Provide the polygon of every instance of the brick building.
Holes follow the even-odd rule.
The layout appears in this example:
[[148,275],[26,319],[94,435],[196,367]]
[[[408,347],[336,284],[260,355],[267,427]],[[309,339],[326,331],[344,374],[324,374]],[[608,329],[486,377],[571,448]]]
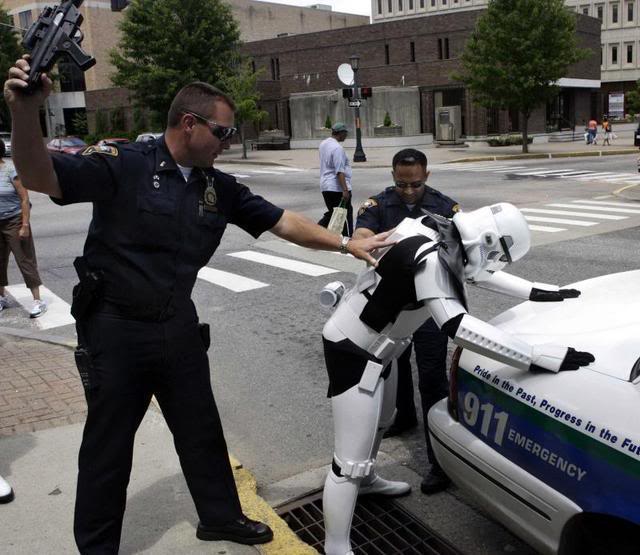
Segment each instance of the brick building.
[[[339,91],[342,86],[337,79],[336,68],[354,54],[360,55],[359,83],[373,88],[373,96],[365,105],[363,134],[367,136],[387,112],[411,134],[435,132],[435,107],[457,105],[462,107],[462,133],[468,137],[520,130],[518,114],[480,108],[474,105],[464,88],[449,76],[461,67],[459,57],[481,11],[475,10],[462,10],[377,23],[367,26],[258,41],[243,45],[244,52],[253,58],[256,68],[265,68],[264,78],[260,83],[263,108],[270,113],[271,125],[287,131],[294,139],[315,138],[314,130],[322,127],[327,115],[353,120]],[[600,22],[596,19],[576,13],[578,34],[581,45],[593,51],[594,55],[570,68],[567,77],[561,80],[561,93],[555,101],[535,112],[530,120],[529,130],[534,133],[575,123],[579,126],[596,111],[598,90],[600,86]],[[295,120],[302,115],[315,121],[310,128],[300,129]]]

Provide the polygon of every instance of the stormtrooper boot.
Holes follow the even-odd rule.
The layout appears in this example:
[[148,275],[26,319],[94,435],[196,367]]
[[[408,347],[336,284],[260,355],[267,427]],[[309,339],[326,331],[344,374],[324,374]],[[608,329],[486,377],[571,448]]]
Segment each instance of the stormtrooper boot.
[[373,494],[382,495],[390,497],[397,497],[407,495],[411,492],[411,486],[405,482],[387,480],[376,474],[375,470],[372,470],[371,474],[363,479],[360,486],[359,495],[364,495]]
[[357,498],[360,479],[355,479],[339,476],[330,470],[325,482],[323,497],[323,508],[325,528],[325,543],[324,547],[326,555],[353,555],[350,540],[350,529]]
[[14,494],[12,489],[8,483],[0,475],[0,504],[5,504],[11,502],[14,498]]

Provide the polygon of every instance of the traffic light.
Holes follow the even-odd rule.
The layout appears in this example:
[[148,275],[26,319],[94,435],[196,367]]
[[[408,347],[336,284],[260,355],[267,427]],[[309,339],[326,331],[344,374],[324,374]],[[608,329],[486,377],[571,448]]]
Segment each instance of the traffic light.
[[370,98],[372,95],[372,88],[370,87],[361,87],[360,90],[360,98],[365,99]]
[[352,88],[343,88],[342,91],[344,100],[345,99],[349,99],[353,98],[354,94],[354,89]]

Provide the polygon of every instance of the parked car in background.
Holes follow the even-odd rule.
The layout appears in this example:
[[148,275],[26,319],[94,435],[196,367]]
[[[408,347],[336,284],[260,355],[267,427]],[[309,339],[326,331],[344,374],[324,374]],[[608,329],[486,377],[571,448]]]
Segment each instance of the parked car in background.
[[5,156],[10,158],[11,154],[11,133],[9,132],[0,132],[0,139],[4,142],[5,146]]
[[596,361],[579,370],[556,373],[522,371],[466,350],[456,350],[450,376],[450,395],[430,409],[428,426],[437,459],[454,482],[477,497],[488,512],[541,553],[569,555],[627,555],[640,553],[640,286],[640,269],[586,280],[570,286],[583,292],[579,298],[557,303],[523,303],[494,318],[491,323],[533,344],[554,343],[593,353]]
[[150,142],[154,142],[155,140],[163,135],[163,133],[151,132],[147,132],[141,134],[137,136],[135,142],[141,142],[145,143]]
[[82,150],[88,146],[83,140],[77,137],[62,137],[51,140],[47,145],[47,149],[52,152],[60,152],[74,154]]
[[117,145],[126,144],[130,143],[130,140],[126,138],[104,138],[97,142],[98,147],[99,146],[112,144],[110,145]]

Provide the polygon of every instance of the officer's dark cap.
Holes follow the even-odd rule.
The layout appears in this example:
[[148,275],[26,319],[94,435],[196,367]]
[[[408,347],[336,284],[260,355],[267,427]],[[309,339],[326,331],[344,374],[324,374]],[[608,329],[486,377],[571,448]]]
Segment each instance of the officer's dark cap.
[[400,151],[395,154],[392,161],[392,168],[395,169],[398,165],[405,166],[410,166],[419,164],[426,169],[427,165],[427,158],[425,154],[417,149],[408,148]]

